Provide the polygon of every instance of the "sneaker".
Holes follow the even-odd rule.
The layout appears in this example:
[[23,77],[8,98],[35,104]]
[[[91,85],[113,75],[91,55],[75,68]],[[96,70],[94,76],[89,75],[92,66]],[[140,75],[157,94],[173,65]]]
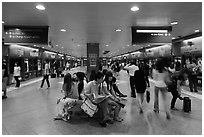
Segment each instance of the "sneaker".
[[179,110],[175,107],[171,107],[172,110]]

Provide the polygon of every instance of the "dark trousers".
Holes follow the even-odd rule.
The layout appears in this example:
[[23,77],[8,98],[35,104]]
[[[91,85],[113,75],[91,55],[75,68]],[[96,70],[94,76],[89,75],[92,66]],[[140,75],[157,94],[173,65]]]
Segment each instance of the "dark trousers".
[[177,91],[171,91],[171,93],[173,97],[171,101],[171,108],[174,108],[175,106],[175,104],[178,97],[181,101],[183,99],[178,93]]
[[45,79],[49,88],[50,86],[49,79],[49,75],[44,75],[41,85],[41,89],[43,87],[44,83]]
[[131,95],[132,97],[136,97],[135,88],[135,84],[134,83],[135,81],[134,76],[130,76],[129,82],[130,81]]
[[16,81],[16,87],[20,87],[20,83],[19,76],[14,76],[14,77]]
[[190,76],[189,79],[189,83],[190,91],[193,92],[197,92],[197,78],[194,74],[193,76]]
[[118,88],[116,84],[113,84],[113,89],[115,92],[116,93],[119,95],[123,95],[122,94]]

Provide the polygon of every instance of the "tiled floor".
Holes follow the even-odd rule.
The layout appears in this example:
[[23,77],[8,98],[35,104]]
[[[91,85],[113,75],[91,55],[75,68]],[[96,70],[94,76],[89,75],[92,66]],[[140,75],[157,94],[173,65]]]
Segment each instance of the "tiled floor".
[[[177,99],[176,107],[180,109],[176,111],[171,110],[172,116],[172,120],[166,120],[162,105],[162,101],[160,101],[160,107],[161,111],[159,114],[155,114],[152,110],[154,97],[153,96],[153,82],[151,82],[151,98],[150,103],[144,103],[145,112],[143,114],[139,114],[138,106],[136,99],[130,98],[130,90],[129,86],[128,77],[125,71],[121,71],[120,76],[118,81],[120,90],[128,95],[128,100],[127,104],[125,108],[121,110],[120,114],[124,121],[122,122],[116,122],[112,125],[109,125],[105,128],[100,126],[96,120],[96,119],[87,117],[83,114],[77,114],[73,116],[71,120],[67,122],[61,121],[52,121],[56,114],[56,102],[57,98],[61,97],[62,93],[60,91],[62,84],[63,79],[59,78],[54,78],[50,79],[51,85],[51,89],[46,89],[46,82],[43,89],[39,89],[41,81],[38,80],[34,83],[20,87],[19,89],[13,89],[8,92],[8,98],[2,101],[2,135],[39,135],[87,135],[91,134],[102,135],[153,135],[157,134],[162,135],[202,135],[202,100],[201,95],[191,96],[188,91],[184,92],[188,94],[183,94],[183,96],[189,96],[192,100],[192,113],[184,113],[182,110],[182,106],[183,102]],[[170,93],[168,93],[168,103],[170,103],[171,97]],[[81,72],[84,69],[80,69]]]

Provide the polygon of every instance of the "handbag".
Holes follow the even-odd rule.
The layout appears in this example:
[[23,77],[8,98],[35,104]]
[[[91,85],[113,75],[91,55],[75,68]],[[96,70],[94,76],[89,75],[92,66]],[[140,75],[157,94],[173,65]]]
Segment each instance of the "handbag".
[[146,100],[148,104],[150,101],[150,91],[148,90],[146,90]]
[[93,116],[98,110],[98,109],[97,105],[95,105],[87,98],[86,97],[83,101],[82,106],[81,104],[81,109],[87,114],[91,117],[93,117]]

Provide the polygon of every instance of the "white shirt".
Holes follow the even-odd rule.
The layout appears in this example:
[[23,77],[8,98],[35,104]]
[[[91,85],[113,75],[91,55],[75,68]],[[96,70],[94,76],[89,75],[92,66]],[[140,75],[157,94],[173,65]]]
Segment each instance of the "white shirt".
[[137,70],[139,70],[139,67],[135,65],[129,65],[131,66],[127,65],[124,67],[124,69],[129,70],[129,74],[130,76],[134,76],[134,72]]
[[49,74],[49,64],[46,63],[45,66],[44,72],[45,70],[44,74],[47,75]]
[[15,66],[14,69],[14,76],[20,76],[20,70],[21,70],[20,66]]
[[166,82],[165,84],[164,80],[167,74],[166,72],[161,73],[160,74],[157,70],[153,69],[153,78],[155,81],[155,86],[158,87],[167,87]]

